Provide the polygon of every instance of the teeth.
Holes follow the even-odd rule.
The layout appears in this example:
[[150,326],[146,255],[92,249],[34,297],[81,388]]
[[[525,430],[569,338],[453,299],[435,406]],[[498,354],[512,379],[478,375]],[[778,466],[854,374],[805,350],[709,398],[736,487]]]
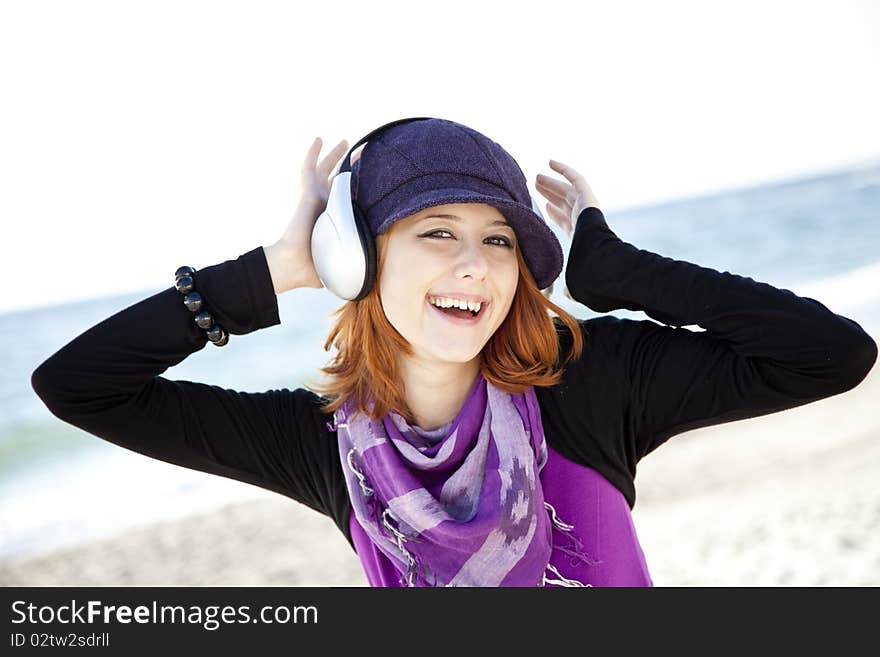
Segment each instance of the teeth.
[[443,297],[430,297],[429,300],[434,305],[443,308],[456,307],[462,309],[469,310],[478,314],[483,303]]

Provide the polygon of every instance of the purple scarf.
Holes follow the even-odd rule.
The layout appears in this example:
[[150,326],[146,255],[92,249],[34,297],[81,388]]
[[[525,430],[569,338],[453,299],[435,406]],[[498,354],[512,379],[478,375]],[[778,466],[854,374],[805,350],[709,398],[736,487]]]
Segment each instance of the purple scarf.
[[380,420],[372,420],[361,413],[353,416],[354,404],[350,398],[336,411],[335,420],[345,479],[355,515],[374,544],[387,556],[401,575],[401,583],[410,586],[540,586],[551,581],[546,575],[552,547],[552,522],[547,513],[539,473],[547,461],[547,449],[534,388],[513,396],[494,387],[479,374],[459,414],[446,425],[430,432],[409,424],[393,409]]

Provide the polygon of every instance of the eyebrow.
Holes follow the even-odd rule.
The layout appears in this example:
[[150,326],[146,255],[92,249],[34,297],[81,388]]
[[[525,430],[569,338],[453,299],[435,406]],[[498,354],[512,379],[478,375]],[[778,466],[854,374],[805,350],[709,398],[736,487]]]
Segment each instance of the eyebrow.
[[[440,218],[449,219],[460,222],[464,220],[456,215],[446,214],[430,214],[424,216],[419,219],[419,221],[429,218]],[[512,227],[506,220],[497,220],[489,224],[490,226],[501,225],[505,226]]]

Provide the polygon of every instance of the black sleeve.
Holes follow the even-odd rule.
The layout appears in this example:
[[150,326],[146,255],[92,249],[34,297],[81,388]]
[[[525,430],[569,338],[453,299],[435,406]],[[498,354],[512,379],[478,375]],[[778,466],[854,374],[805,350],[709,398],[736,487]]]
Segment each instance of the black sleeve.
[[[777,412],[850,390],[863,380],[877,359],[877,344],[856,322],[834,313],[819,302],[746,277],[664,257],[622,242],[609,228],[600,209],[592,207],[581,212],[575,228],[565,279],[572,298],[599,313],[620,309],[642,311],[659,322],[614,319],[615,336],[605,339],[605,348],[613,352],[625,394],[620,420],[631,443],[624,446],[631,465],[674,435],[694,428]],[[706,331],[693,331],[679,327],[697,325]]]
[[[173,464],[246,482],[283,494],[333,518],[350,542],[347,513],[339,501],[347,498],[335,440],[325,424],[331,418],[318,411],[320,397],[305,389],[240,392],[198,382],[165,379],[160,374],[208,344],[206,332],[194,324],[192,313],[183,305],[183,296],[172,286],[115,314],[82,333],[41,364],[31,375],[32,387],[51,412],[60,419],[119,446]],[[213,317],[234,338],[280,323],[278,305],[262,246],[234,259],[195,272],[196,287]]]

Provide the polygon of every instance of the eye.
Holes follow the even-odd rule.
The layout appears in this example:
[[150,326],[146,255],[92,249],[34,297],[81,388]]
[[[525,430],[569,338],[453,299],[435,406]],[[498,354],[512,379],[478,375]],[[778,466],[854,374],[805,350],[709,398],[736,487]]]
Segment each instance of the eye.
[[[494,242],[495,245],[507,248],[513,248],[511,240],[505,236],[499,236],[493,236],[486,239],[493,240],[499,240],[499,242]],[[419,237],[435,238],[435,236],[441,233],[452,234],[446,230],[437,230],[422,235]]]
[[512,248],[512,243],[507,237],[503,236],[494,236],[487,239],[496,240],[501,240],[499,246],[503,246],[507,248]]

